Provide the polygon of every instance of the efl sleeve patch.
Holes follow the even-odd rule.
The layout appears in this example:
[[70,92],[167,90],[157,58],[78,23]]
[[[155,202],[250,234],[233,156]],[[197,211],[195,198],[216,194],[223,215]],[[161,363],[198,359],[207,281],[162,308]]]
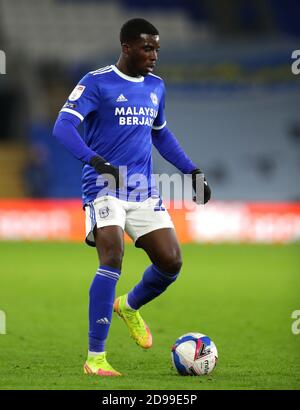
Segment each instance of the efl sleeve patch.
[[70,101],[75,101],[79,99],[86,87],[82,85],[77,85],[71,93],[68,99]]

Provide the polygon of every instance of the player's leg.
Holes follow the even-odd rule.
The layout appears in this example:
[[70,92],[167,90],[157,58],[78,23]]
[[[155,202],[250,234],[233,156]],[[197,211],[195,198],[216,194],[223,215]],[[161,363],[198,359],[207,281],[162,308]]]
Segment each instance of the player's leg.
[[89,297],[89,355],[84,367],[85,374],[95,374],[103,376],[117,376],[121,375],[111,367],[106,359],[105,345],[109,330],[112,316],[113,304],[115,293],[115,288],[120,275],[124,248],[124,231],[125,217],[126,213],[121,202],[117,198],[105,197],[96,200],[86,208],[87,243],[91,245],[95,245],[98,253],[99,261],[99,267],[93,280],[90,288]]
[[124,245],[123,235],[124,235],[122,228],[118,226],[108,226],[101,228],[95,228],[94,233],[96,246],[99,258],[99,266],[90,288],[89,295],[89,353],[87,362],[85,364],[85,372],[96,374],[103,376],[118,376],[120,374],[110,366],[106,359],[105,345],[111,323],[116,284],[120,274],[122,262]]
[[148,255],[152,263],[146,270],[143,275],[142,280],[128,293],[128,304],[134,309],[138,309],[164,292],[170,284],[174,282],[178,276],[182,265],[181,252],[174,228],[161,228],[153,231],[138,238],[136,242],[136,246],[142,248]]
[[119,316],[124,320],[128,327],[130,334],[137,344],[144,348],[150,348],[152,345],[152,336],[149,328],[146,323],[142,318],[138,310],[142,306],[155,298],[165,291],[168,286],[175,281],[179,273],[181,266],[181,257],[180,248],[173,228],[163,228],[151,232],[142,236],[137,240],[136,245],[144,249],[152,262],[152,265],[148,267],[144,273],[141,281],[128,293],[117,298],[114,304],[114,309]]

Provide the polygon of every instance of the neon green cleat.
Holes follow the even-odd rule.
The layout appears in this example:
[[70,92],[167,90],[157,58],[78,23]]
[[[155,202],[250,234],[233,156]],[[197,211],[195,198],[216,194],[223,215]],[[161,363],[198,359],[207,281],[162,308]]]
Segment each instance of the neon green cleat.
[[102,376],[121,376],[121,373],[117,372],[107,361],[106,356],[106,352],[101,353],[95,356],[91,356],[89,355],[87,360],[84,365],[84,372],[85,374]]
[[138,310],[134,310],[129,308],[126,304],[127,298],[127,294],[119,297],[115,300],[114,305],[114,311],[123,319],[127,326],[129,330],[131,336],[140,347],[147,349],[152,346],[152,336],[149,328],[145,322],[142,318]]

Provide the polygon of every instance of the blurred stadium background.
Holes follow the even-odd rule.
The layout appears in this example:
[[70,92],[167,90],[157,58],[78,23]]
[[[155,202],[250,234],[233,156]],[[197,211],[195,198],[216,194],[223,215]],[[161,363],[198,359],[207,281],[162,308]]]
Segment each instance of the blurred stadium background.
[[[300,236],[300,220],[298,204],[300,197],[300,124],[299,117],[300,95],[300,76],[293,75],[291,69],[293,51],[299,48],[300,31],[296,16],[300,10],[298,1],[265,0],[261,1],[230,0],[223,3],[219,1],[167,0],[163,1],[95,0],[0,0],[0,45],[6,56],[6,74],[0,76],[0,106],[1,112],[0,135],[0,238],[9,239],[55,236],[66,239],[78,232],[82,236],[82,228],[72,226],[78,219],[70,207],[58,204],[21,202],[25,198],[80,198],[81,164],[70,156],[51,136],[52,127],[58,111],[74,86],[87,71],[116,62],[119,51],[118,33],[122,23],[133,16],[143,16],[154,22],[160,30],[162,46],[157,74],[165,79],[167,86],[167,116],[169,125],[187,152],[205,171],[213,188],[213,200],[235,202],[233,206],[218,207],[218,202],[198,211],[199,222],[206,211],[207,215],[198,231],[196,224],[185,224],[186,240],[260,240],[268,242],[298,240]],[[155,173],[173,173],[175,169],[154,152]],[[249,207],[248,202],[259,202],[264,204]],[[5,198],[18,200],[6,202]]]
[[[207,331],[219,333],[217,342],[226,347],[229,316],[236,319],[231,328],[251,340],[246,328],[252,326],[253,316],[237,318],[242,305],[249,302],[257,319],[262,321],[266,294],[268,307],[273,313],[273,328],[263,334],[275,340],[281,330],[278,320],[286,328],[282,339],[276,341],[278,347],[284,339],[290,344],[283,349],[288,356],[287,363],[297,366],[298,373],[292,368],[275,365],[276,382],[260,373],[250,384],[242,379],[249,369],[237,374],[230,388],[239,385],[247,388],[268,387],[299,388],[299,345],[290,336],[289,320],[292,310],[299,309],[299,264],[300,216],[300,76],[292,73],[292,51],[300,49],[299,1],[295,0],[122,0],[0,0],[0,48],[6,55],[6,73],[0,76],[0,255],[1,264],[0,306],[11,318],[11,327],[16,336],[25,325],[13,321],[19,305],[27,312],[33,299],[36,303],[36,311],[30,310],[33,320],[38,320],[38,312],[58,324],[55,341],[42,333],[41,340],[50,342],[46,352],[54,352],[60,333],[67,338],[64,321],[54,314],[58,306],[62,307],[61,315],[68,310],[72,291],[66,296],[51,282],[53,277],[64,278],[62,290],[74,273],[69,261],[75,257],[79,278],[86,271],[93,272],[96,259],[86,266],[91,250],[84,248],[50,245],[35,243],[31,248],[26,241],[82,241],[84,237],[84,216],[81,209],[80,186],[81,164],[63,149],[52,136],[53,123],[66,98],[85,72],[116,62],[119,52],[118,36],[121,25],[131,17],[144,17],[159,28],[161,39],[161,53],[156,73],[164,78],[167,88],[166,108],[168,124],[192,159],[205,171],[213,191],[213,201],[191,213],[184,210],[171,211],[190,266],[195,288],[198,265],[217,279],[200,304],[209,318]],[[87,297],[79,288],[75,296],[81,302],[75,307],[74,344],[85,346],[86,323],[84,313],[79,308],[86,309]],[[216,243],[268,243],[267,248],[239,247],[198,246],[189,242]],[[55,388],[57,382],[42,379],[49,369],[42,367],[28,383],[32,386]],[[154,173],[172,173],[176,170],[154,151]],[[8,372],[1,381],[4,388],[26,386],[26,381],[14,380],[14,373],[6,362]],[[180,321],[179,311],[176,326],[169,331],[174,338],[187,331],[203,331]],[[225,373],[222,389],[245,357],[241,355]],[[47,288],[46,283],[58,304],[41,298],[39,290]],[[23,269],[27,272],[20,280],[32,299],[19,287],[13,288]],[[218,317],[210,304],[212,292],[217,295]],[[128,263],[135,267],[137,250],[130,250]],[[6,351],[18,356],[10,343],[2,338]],[[39,274],[40,266],[52,262],[45,271],[44,283]],[[232,289],[234,268],[239,285],[234,294]],[[254,327],[259,338],[265,327],[262,323]],[[28,365],[35,363],[36,351],[27,358]],[[199,388],[196,382],[189,386],[180,381],[181,388]],[[267,360],[272,361],[271,345],[265,343],[270,355]],[[245,284],[252,296],[244,298]],[[34,344],[32,337],[32,344],[24,342],[29,352]],[[76,281],[83,280],[87,290],[90,277]],[[192,306],[191,318],[199,313]],[[56,272],[58,260],[64,268]],[[244,269],[246,274],[243,280],[238,277]],[[175,387],[173,379],[166,388]],[[259,303],[255,309],[254,293]],[[200,251],[205,259],[197,260]],[[278,313],[281,301],[285,308]],[[161,363],[165,360],[165,354],[160,354]],[[232,307],[225,313],[224,305]],[[218,328],[223,320],[224,330]],[[72,388],[78,386],[74,378]],[[77,325],[82,332],[79,338]],[[106,381],[103,388],[110,388]]]

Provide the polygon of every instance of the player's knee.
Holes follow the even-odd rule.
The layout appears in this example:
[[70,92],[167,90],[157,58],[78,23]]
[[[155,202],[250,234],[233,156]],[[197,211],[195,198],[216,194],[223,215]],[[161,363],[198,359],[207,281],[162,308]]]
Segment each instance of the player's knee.
[[172,251],[164,255],[164,257],[161,262],[161,267],[162,271],[166,272],[173,275],[177,275],[180,271],[182,266],[182,259],[180,253],[176,251]]
[[182,260],[180,259],[178,259],[169,264],[169,266],[167,272],[172,274],[175,275],[179,274],[180,271],[182,266]]
[[123,249],[110,248],[102,252],[101,257],[101,261],[100,259],[101,265],[112,267],[117,269],[121,269],[123,257]]

